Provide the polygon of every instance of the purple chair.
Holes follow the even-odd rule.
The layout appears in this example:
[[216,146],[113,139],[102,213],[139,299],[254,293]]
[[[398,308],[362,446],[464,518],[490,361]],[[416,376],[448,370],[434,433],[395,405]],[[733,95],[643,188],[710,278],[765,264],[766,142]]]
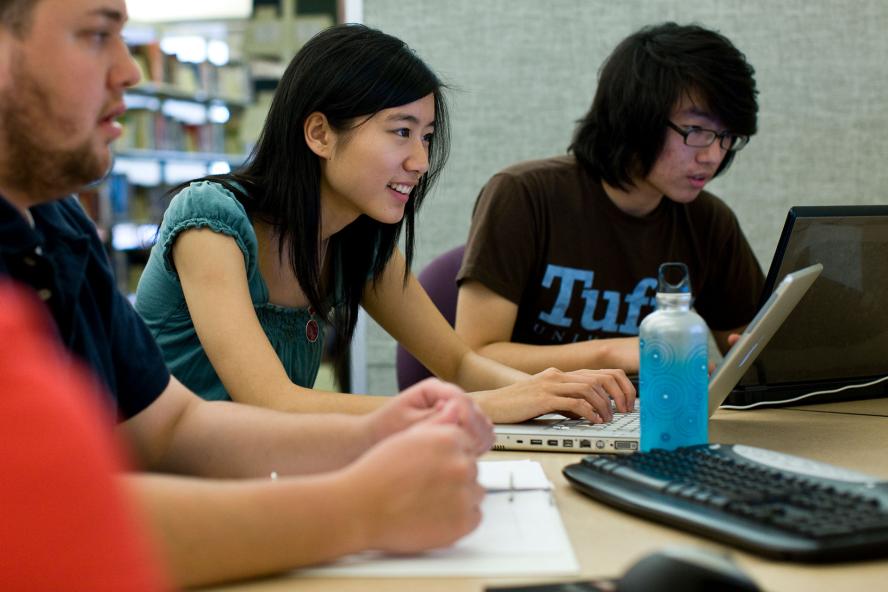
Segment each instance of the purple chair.
[[[465,245],[461,245],[440,255],[429,263],[419,274],[417,278],[443,316],[453,326],[455,321],[456,307],[458,289],[456,283],[456,277],[462,262]],[[396,355],[396,365],[398,388],[402,390],[426,378],[434,375],[419,362],[398,343]]]

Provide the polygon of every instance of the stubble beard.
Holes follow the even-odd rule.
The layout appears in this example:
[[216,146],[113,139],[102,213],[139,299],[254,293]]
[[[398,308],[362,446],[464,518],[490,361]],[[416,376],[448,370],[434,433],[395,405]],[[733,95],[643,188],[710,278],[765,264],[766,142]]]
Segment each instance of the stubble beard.
[[109,163],[95,152],[90,138],[72,148],[55,148],[50,138],[70,136],[76,131],[76,124],[53,109],[49,95],[34,78],[28,75],[18,61],[12,68],[13,89],[0,94],[0,178],[5,186],[27,196],[35,203],[58,198],[75,192],[100,179],[106,174]]

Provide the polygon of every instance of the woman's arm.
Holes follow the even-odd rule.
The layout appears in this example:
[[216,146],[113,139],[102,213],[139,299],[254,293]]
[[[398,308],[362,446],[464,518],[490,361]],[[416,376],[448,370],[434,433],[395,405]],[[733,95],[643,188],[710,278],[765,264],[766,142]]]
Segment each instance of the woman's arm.
[[473,352],[457,335],[440,313],[413,275],[409,275],[406,286],[403,281],[405,263],[402,255],[396,250],[379,281],[365,290],[363,304],[368,313],[400,343],[437,376],[456,383],[472,393],[482,408],[493,421],[498,423],[520,421],[545,413],[564,410],[598,422],[611,418],[610,399],[614,400],[619,410],[625,410],[634,405],[635,390],[621,370],[581,371],[566,373],[550,368],[533,376]]
[[192,229],[179,235],[171,251],[190,314],[202,346],[230,396],[235,401],[284,411],[364,413],[377,409],[385,402],[384,398],[325,392],[296,385],[291,381],[259,322],[252,304],[243,256],[234,239],[207,229]]
[[458,384],[466,390],[481,390],[510,385],[516,381],[527,378],[527,374],[476,354],[457,336],[411,272],[405,285],[403,280],[405,267],[403,255],[396,249],[378,283],[368,285],[364,292],[362,304],[365,309],[389,334],[439,378]]

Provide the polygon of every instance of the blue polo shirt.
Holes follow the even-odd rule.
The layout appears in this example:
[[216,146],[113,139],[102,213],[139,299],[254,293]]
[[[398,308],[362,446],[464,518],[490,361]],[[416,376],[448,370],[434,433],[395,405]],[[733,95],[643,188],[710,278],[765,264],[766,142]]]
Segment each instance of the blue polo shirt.
[[93,224],[74,197],[32,207],[33,227],[12,204],[0,196],[0,276],[7,276],[32,287],[49,308],[55,321],[61,341],[76,356],[84,360],[106,386],[121,421],[132,417],[150,405],[168,385],[170,376],[159,350],[148,330],[129,302],[116,288],[111,265]]

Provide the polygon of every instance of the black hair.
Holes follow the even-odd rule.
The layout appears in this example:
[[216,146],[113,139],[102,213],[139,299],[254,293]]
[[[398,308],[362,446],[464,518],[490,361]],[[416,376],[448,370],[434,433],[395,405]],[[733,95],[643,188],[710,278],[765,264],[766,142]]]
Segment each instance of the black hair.
[[0,0],[0,25],[4,26],[16,35],[20,37],[26,33],[30,25],[32,12],[38,1],[39,0]]
[[[643,28],[623,40],[602,65],[597,89],[590,109],[579,122],[569,149],[593,178],[623,190],[633,185],[633,180],[647,177],[664,146],[668,121],[672,111],[684,96],[690,97],[720,120],[733,133],[752,136],[757,130],[757,93],[753,68],[742,53],[723,35],[697,25],[679,25],[671,22]],[[736,153],[728,151],[717,171],[716,176],[728,168]]]
[[[440,173],[449,153],[449,128],[442,81],[403,41],[363,25],[347,24],[327,28],[310,39],[292,59],[280,81],[258,141],[244,166],[228,175],[206,177],[230,189],[251,218],[272,225],[280,239],[280,256],[288,243],[288,259],[301,288],[312,306],[331,321],[336,331],[333,354],[341,370],[353,334],[362,294],[369,278],[378,280],[397,245],[402,230],[405,226],[405,254],[408,272],[414,255],[415,214]],[[418,181],[405,207],[404,216],[397,224],[385,224],[363,215],[328,239],[326,254],[341,278],[340,289],[334,294],[336,279],[328,286],[320,274],[320,244],[321,212],[320,201],[321,167],[319,158],[306,144],[303,131],[306,118],[315,111],[324,114],[334,130],[346,133],[379,111],[408,104],[431,94],[434,98],[435,132],[429,146],[429,169]]]

